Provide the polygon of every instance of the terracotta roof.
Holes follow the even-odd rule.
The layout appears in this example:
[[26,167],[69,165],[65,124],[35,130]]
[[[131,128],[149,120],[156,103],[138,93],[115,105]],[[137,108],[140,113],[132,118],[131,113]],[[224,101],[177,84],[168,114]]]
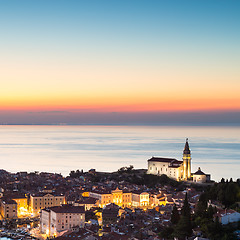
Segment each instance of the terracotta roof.
[[174,162],[179,160],[172,158],[155,157],[152,157],[152,158],[147,161],[161,162],[166,162],[170,163],[174,161]]
[[107,190],[106,190],[95,189],[90,191],[91,193],[102,194],[111,194],[111,191]]
[[88,197],[83,197],[83,199],[75,202],[78,202],[76,203],[83,204],[95,204],[97,200],[96,198]]
[[16,193],[10,193],[6,195],[7,198],[12,199],[20,199],[24,198],[24,199],[28,197],[24,196],[24,194]]
[[64,196],[61,192],[61,194],[51,192],[51,193],[42,192],[38,192],[38,193],[31,194],[32,197],[43,197],[48,195],[56,197],[64,197]]
[[194,175],[207,175],[201,171],[200,167],[199,166],[198,171],[195,172]]
[[6,198],[2,197],[4,198],[1,198],[2,203],[5,204],[17,204],[16,201],[12,200],[13,199]]
[[229,215],[235,213],[236,213],[236,211],[231,209],[219,209],[217,213],[213,215],[215,216],[214,217],[218,216],[219,218],[225,216],[225,215]]
[[56,206],[48,208],[54,212],[59,213],[85,213],[84,207],[80,206],[64,205],[60,206]]
[[93,235],[94,234],[89,231],[84,229],[80,229],[78,230],[80,231],[76,232],[69,231],[62,235],[62,236],[55,238],[56,240],[60,240],[75,239],[84,239],[89,236]]

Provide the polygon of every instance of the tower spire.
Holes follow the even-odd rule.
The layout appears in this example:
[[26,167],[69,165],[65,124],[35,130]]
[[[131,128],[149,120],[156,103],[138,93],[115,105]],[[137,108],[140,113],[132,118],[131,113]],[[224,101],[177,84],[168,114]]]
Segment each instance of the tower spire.
[[186,138],[186,141],[185,146],[183,152],[183,154],[191,154],[188,142],[188,138]]
[[183,179],[186,180],[191,178],[191,152],[189,147],[188,138],[186,138],[186,141],[185,146],[183,152]]

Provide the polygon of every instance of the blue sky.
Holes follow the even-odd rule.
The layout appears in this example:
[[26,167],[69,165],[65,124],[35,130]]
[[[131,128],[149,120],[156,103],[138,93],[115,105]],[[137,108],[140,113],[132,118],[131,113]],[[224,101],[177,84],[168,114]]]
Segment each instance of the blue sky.
[[[240,62],[240,2],[236,0],[224,1],[219,0],[179,1],[144,0],[114,1],[80,1],[67,0],[38,1],[26,0],[4,1],[0,0],[0,25],[1,29],[0,52],[0,62],[2,69],[0,76],[2,87],[0,91],[0,108],[4,121],[10,122],[12,113],[16,116],[16,123],[22,119],[22,113],[27,120],[29,112],[36,112],[35,117],[41,112],[49,111],[49,113],[61,111],[70,112],[69,123],[73,120],[74,116],[85,114],[86,118],[99,111],[99,124],[102,115],[108,116],[109,112],[120,112],[123,116],[145,112],[144,116],[151,121],[150,111],[154,115],[168,111],[173,112],[204,112],[203,117],[211,111],[220,111],[225,116],[222,120],[229,118],[229,111],[234,112],[238,115],[240,111],[240,74],[239,70]],[[55,118],[50,117],[56,120],[60,117],[56,114]],[[230,119],[230,123],[237,119]]]

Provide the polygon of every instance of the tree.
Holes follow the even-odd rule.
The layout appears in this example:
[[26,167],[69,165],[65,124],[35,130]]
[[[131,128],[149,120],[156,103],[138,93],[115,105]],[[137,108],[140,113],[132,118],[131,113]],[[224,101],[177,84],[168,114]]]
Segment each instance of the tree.
[[207,206],[206,206],[205,202],[203,202],[199,200],[199,201],[196,206],[195,215],[198,217],[205,217],[206,213]]
[[190,221],[191,219],[191,212],[190,207],[187,196],[187,193],[186,193],[184,202],[183,206],[181,210],[181,215],[187,217]]
[[186,192],[184,203],[183,206],[181,210],[181,214],[180,219],[177,224],[174,232],[174,236],[180,239],[185,239],[185,237],[187,237],[191,236],[192,232],[191,214],[190,206],[188,201],[187,194]]
[[212,220],[213,218],[213,214],[214,216],[215,211],[212,206],[213,205],[210,205],[207,210],[207,217]]
[[185,240],[186,237],[191,236],[192,230],[190,226],[189,228],[189,221],[187,217],[183,216],[181,216],[179,221],[175,228],[173,235],[179,239],[180,240]]
[[180,218],[180,216],[177,208],[175,204],[174,205],[171,216],[171,220],[172,224],[177,224]]
[[174,230],[172,227],[167,227],[163,229],[159,234],[160,237],[166,239],[172,239],[171,235],[173,234]]

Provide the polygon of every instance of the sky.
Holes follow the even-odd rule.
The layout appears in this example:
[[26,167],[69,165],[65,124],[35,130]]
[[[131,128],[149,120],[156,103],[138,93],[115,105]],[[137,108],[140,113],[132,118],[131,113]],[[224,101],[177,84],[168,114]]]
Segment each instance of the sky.
[[90,0],[86,1],[76,0],[35,0],[0,0],[0,124],[151,124],[193,124],[233,125],[240,124],[240,13],[240,1],[234,0],[225,1],[219,0],[168,0],[120,0]]

